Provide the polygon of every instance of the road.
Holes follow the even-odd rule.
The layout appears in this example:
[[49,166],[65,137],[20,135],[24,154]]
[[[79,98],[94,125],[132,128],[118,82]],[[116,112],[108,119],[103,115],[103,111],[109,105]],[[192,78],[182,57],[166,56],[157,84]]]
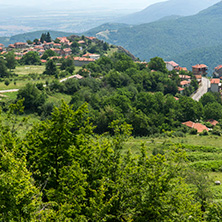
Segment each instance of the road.
[[208,88],[210,87],[210,80],[204,77],[202,77],[202,84],[201,86],[197,91],[192,97],[192,99],[197,100],[195,101],[199,101],[202,96],[206,93],[208,92]]

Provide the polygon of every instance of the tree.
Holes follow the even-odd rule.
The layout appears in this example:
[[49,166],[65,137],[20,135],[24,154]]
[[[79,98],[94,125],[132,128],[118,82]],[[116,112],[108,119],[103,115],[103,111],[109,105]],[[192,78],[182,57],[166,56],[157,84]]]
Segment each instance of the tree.
[[213,103],[208,103],[204,108],[204,117],[207,121],[209,119],[213,119],[217,120],[222,119],[222,105],[216,102],[211,102]]
[[32,51],[29,52],[23,56],[21,60],[20,60],[22,64],[29,65],[37,65],[41,64],[40,58],[38,52]]
[[40,38],[40,42],[44,43],[43,42],[45,41],[47,42],[51,42],[52,41],[51,36],[49,32],[45,33],[42,33],[42,34]]
[[17,96],[17,100],[23,99],[24,97],[24,103],[25,110],[30,110],[35,112],[40,110],[38,109],[44,104],[46,100],[46,96],[44,92],[42,92],[39,90],[37,88],[34,84],[28,83],[25,87],[20,89],[18,92]]
[[40,58],[44,59],[48,59],[50,57],[56,56],[57,55],[53,50],[49,49],[47,49],[44,53],[42,57]]
[[74,41],[73,43],[72,41],[71,47],[73,55],[74,54],[78,54],[80,50],[79,48],[80,44],[79,46],[78,42]]
[[50,75],[54,75],[54,77],[57,73],[57,68],[55,62],[53,60],[49,60],[48,62],[47,60],[46,67],[44,73],[45,74]]
[[65,70],[71,74],[72,74],[75,69],[74,61],[72,57],[68,57],[67,59],[63,59],[60,69],[63,70]]
[[159,71],[165,73],[167,72],[166,65],[163,59],[159,57],[154,57],[153,59],[152,57],[149,63],[149,69],[152,70]]
[[0,77],[2,77],[0,78],[9,77],[9,72],[8,72],[5,60],[1,57],[0,58]]
[[15,69],[16,65],[17,65],[17,61],[16,61],[14,52],[10,51],[12,52],[8,52],[8,54],[6,56],[6,65],[8,69],[10,69],[11,72],[11,69]]

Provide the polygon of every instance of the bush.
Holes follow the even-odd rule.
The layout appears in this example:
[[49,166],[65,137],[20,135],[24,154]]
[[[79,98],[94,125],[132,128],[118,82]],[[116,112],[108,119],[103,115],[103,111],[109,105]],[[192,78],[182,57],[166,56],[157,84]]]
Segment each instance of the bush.
[[208,135],[208,131],[207,130],[202,130],[204,131],[199,134],[201,136],[207,136]]
[[189,132],[191,135],[197,135],[197,129],[191,128]]

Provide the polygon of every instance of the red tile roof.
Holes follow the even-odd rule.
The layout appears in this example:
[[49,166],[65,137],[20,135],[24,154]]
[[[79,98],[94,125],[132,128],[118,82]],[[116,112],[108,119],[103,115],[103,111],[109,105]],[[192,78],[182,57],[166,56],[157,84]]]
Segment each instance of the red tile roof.
[[182,91],[186,89],[179,87],[178,86],[178,91]]
[[191,82],[189,81],[183,80],[185,81],[181,81],[180,84],[180,85],[185,86],[183,85],[187,85]]
[[182,71],[182,70],[187,72],[188,71],[186,67],[176,67],[175,70],[178,71]]
[[16,42],[15,44],[14,42],[14,46],[19,45],[27,45],[27,43],[21,42]]
[[222,65],[217,65],[219,66],[215,67],[215,70],[218,70],[222,68]]
[[170,62],[165,62],[173,66],[174,67],[176,67],[180,65],[178,64],[177,63],[173,61],[168,61]]
[[210,120],[205,121],[210,123],[214,126],[220,122],[217,121],[212,119],[208,119]]
[[206,68],[208,67],[204,64],[198,64],[196,65],[191,67],[194,68]]
[[196,129],[198,133],[200,133],[204,131],[204,130],[209,131],[209,129],[204,125],[200,123],[195,123],[191,121],[188,121],[181,124],[185,125],[188,126],[188,127]]
[[179,75],[179,78],[184,79],[191,79],[191,76],[185,75]]
[[85,44],[85,41],[84,40],[80,40],[79,42],[78,40],[78,44]]
[[41,59],[42,64],[43,63],[46,63],[48,61],[46,60]]
[[220,83],[220,79],[213,78],[215,79],[211,79],[211,84],[219,84]]
[[179,99],[180,98],[174,97],[174,98],[177,102]]

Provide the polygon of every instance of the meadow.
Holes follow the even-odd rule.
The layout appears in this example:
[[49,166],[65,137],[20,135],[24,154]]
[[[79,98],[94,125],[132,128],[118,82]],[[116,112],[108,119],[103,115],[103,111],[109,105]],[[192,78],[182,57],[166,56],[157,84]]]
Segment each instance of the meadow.
[[169,147],[175,146],[180,148],[186,151],[187,163],[190,169],[194,169],[200,172],[206,173],[210,186],[214,201],[222,201],[222,186],[215,185],[215,181],[222,181],[222,137],[211,135],[206,136],[192,135],[186,135],[186,137],[161,137],[156,138],[152,137],[130,138],[128,142],[127,141],[124,148],[124,152],[130,149],[133,155],[137,156],[140,152],[140,147],[143,146],[148,154],[152,154],[155,150],[158,152],[166,152]]

